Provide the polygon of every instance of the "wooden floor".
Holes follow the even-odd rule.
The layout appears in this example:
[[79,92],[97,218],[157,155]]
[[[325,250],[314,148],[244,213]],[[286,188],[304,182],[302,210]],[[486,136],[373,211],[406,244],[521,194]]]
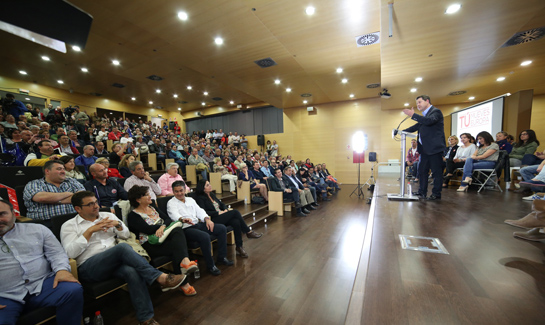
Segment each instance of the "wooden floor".
[[[384,194],[400,192],[396,179],[381,178],[377,187],[373,213],[368,222],[374,223],[368,259],[364,247],[358,275],[365,274],[363,302],[354,295],[346,323],[356,324],[545,324],[545,244],[515,239],[511,233],[522,230],[503,223],[504,219],[518,219],[530,212],[531,202],[521,200],[521,193],[485,191],[478,194],[474,189],[466,193],[457,193],[454,188],[444,189],[441,201],[423,202],[410,202],[388,201]],[[400,247],[399,234],[434,237],[438,237],[451,255],[446,255],[404,250]]]
[[[199,293],[195,297],[184,297],[180,291],[161,293],[157,285],[153,285],[150,290],[155,309],[156,320],[163,324],[344,324],[357,269],[370,206],[362,199],[349,195],[354,186],[345,184],[342,190],[332,196],[332,201],[323,203],[307,217],[301,218],[291,216],[275,218],[253,229],[265,233],[261,239],[244,239],[244,247],[250,256],[247,260],[235,256],[234,246],[228,246],[229,258],[237,261],[233,267],[219,266],[223,273],[217,277],[212,276],[201,265],[201,279],[189,281]],[[86,316],[99,308],[103,314],[107,324],[137,324],[127,291],[119,290],[95,302],[95,306],[86,306]]]

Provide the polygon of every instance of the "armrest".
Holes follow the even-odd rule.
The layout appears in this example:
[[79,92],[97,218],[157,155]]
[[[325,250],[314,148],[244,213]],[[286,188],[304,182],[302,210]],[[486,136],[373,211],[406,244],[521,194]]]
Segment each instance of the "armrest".
[[75,259],[69,258],[69,263],[71,268],[71,272],[73,276],[77,279],[78,279],[78,277],[77,264]]

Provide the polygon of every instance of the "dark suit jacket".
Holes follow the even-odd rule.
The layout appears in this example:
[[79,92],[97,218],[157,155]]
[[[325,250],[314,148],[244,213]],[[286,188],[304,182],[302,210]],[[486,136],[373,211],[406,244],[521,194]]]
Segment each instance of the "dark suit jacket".
[[413,132],[418,131],[417,144],[418,142],[418,152],[422,154],[431,155],[439,153],[443,153],[446,147],[446,144],[444,132],[444,121],[442,112],[437,108],[432,105],[429,110],[426,116],[421,115],[414,113],[411,119],[417,121],[416,124],[404,130],[407,132]]
[[[271,191],[282,192],[283,192],[282,188],[279,181],[277,177],[274,177],[270,179],[270,186]],[[284,182],[285,186],[293,191],[297,191],[297,189],[289,179],[285,175],[281,175]]]
[[[450,152],[448,157],[446,157],[448,161],[449,160],[453,160],[456,154],[457,150],[459,147],[460,146],[457,145],[453,146]],[[444,157],[447,153],[448,149],[448,147],[447,147],[444,152]]]
[[[205,194],[200,194],[202,195],[197,195],[195,198],[197,204],[212,218],[217,217],[219,214],[214,207],[213,203],[210,201],[209,197]],[[210,195],[214,201],[216,201],[219,205],[220,210],[226,210],[227,206],[218,199],[217,198],[214,193],[210,193]]]

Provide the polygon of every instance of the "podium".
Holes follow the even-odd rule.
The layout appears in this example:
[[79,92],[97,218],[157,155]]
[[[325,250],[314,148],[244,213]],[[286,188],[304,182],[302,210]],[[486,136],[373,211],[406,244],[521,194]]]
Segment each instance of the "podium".
[[406,173],[405,168],[406,141],[406,137],[413,138],[417,137],[414,134],[403,131],[398,130],[393,128],[392,137],[393,139],[397,134],[401,134],[401,157],[400,162],[402,162],[402,165],[400,169],[400,193],[387,193],[388,200],[401,201],[414,201],[419,200],[418,196],[414,196],[410,190],[408,194],[405,194],[406,181],[405,180]]

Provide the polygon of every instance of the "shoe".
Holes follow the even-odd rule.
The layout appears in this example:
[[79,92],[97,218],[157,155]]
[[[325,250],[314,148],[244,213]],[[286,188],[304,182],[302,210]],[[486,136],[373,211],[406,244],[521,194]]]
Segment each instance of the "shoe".
[[189,286],[188,289],[184,289],[181,285],[179,289],[183,292],[183,294],[186,296],[195,296],[197,293],[193,286]]
[[161,290],[164,292],[178,288],[186,278],[186,275],[182,274],[174,275],[176,274],[168,274],[165,283],[161,285]]
[[295,204],[295,208],[298,209],[302,207],[302,206],[299,202]]
[[303,207],[302,212],[305,214],[310,214],[310,211],[308,209],[304,208]]
[[421,192],[412,192],[412,195],[415,196],[420,197],[418,198],[423,198],[427,197],[425,195],[420,193]]
[[419,180],[420,179],[416,178],[415,177],[414,182],[419,182]]
[[316,202],[312,203],[311,205],[315,207],[319,206],[320,205]]
[[545,227],[545,200],[534,200],[532,203],[532,211],[524,217],[520,219],[516,220],[505,220],[504,222],[508,224],[516,227],[528,229]]
[[441,197],[440,196],[432,195],[426,198],[426,200],[430,201],[437,200],[441,200]]
[[159,323],[155,320],[152,318],[148,320],[140,323],[138,324],[142,325],[159,325]]
[[209,270],[209,271],[212,275],[217,276],[221,274],[221,271],[215,266],[210,269]]
[[231,193],[230,191],[231,194],[236,195],[236,191],[232,191]]
[[262,237],[263,234],[261,233],[257,233],[252,230],[253,231],[251,231],[246,234],[248,238],[258,238]]
[[236,255],[238,255],[244,258],[248,258],[248,254],[246,252],[243,248],[244,247],[236,247]]
[[327,198],[322,198],[322,201],[331,201],[331,199],[330,199],[326,197]]
[[457,190],[457,192],[467,192],[468,188],[469,188],[469,184],[465,182],[462,182],[460,187]]
[[230,260],[229,260],[225,257],[223,258],[219,258],[216,262],[216,264],[220,264],[220,265],[222,264],[227,266],[231,266],[234,265],[234,262]]
[[194,261],[190,261],[190,263],[186,265],[186,264],[181,263],[180,266],[182,274],[186,275],[189,274],[190,274],[198,270],[198,266],[196,262]]
[[535,199],[539,200],[543,198],[538,195],[534,194],[533,194],[529,196],[527,196],[522,198],[522,200],[530,201],[537,200]]
[[295,215],[298,217],[306,217],[307,215],[307,214],[300,212],[299,212]]
[[311,205],[313,204],[311,204],[307,206],[307,209],[313,210],[317,210],[317,208],[313,206]]
[[541,233],[540,230],[542,228],[534,228],[526,232],[514,232],[513,235],[514,237],[523,239],[531,241],[540,241],[545,240],[545,234]]
[[331,196],[333,195],[329,192],[328,191],[327,196]]

